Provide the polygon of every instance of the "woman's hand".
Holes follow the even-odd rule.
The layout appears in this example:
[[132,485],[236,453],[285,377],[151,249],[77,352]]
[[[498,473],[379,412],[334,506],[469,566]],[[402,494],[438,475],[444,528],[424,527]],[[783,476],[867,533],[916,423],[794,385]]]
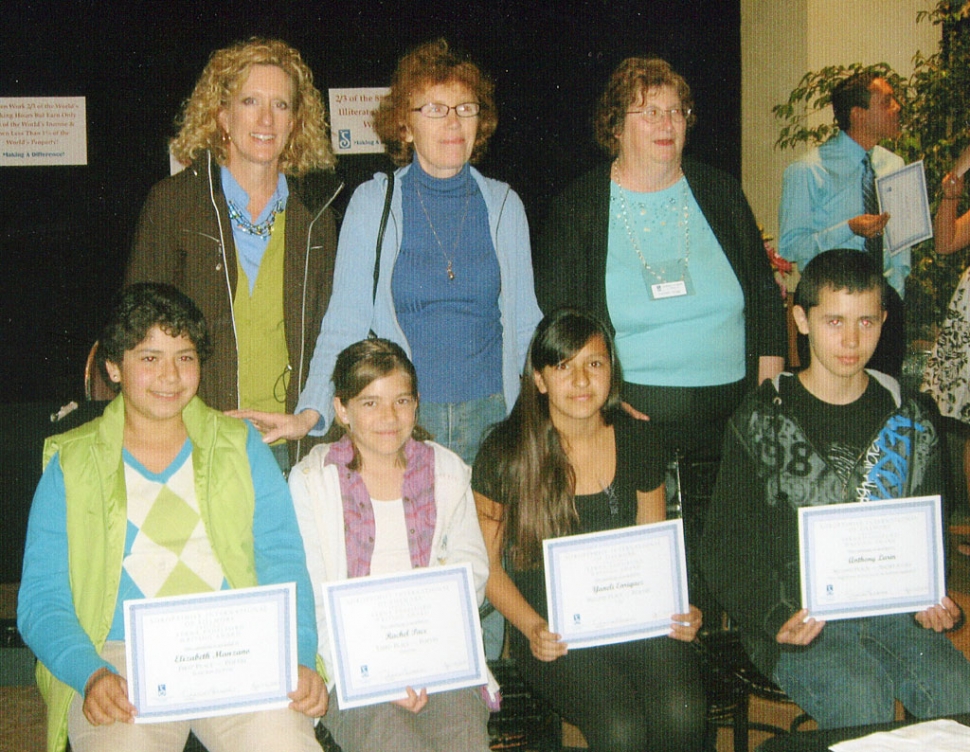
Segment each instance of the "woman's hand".
[[537,660],[548,662],[552,661],[564,655],[569,651],[566,643],[561,642],[561,635],[549,632],[547,621],[541,620],[529,631],[530,646],[532,653]]
[[959,621],[961,614],[961,608],[948,597],[944,597],[940,603],[915,614],[914,618],[923,628],[932,629],[936,632],[943,632],[949,630]]
[[807,609],[802,609],[795,613],[780,629],[776,636],[776,641],[780,644],[787,644],[804,646],[810,644],[820,633],[826,623],[809,617]]
[[421,693],[417,693],[410,687],[406,687],[407,698],[394,701],[392,703],[413,713],[418,713],[427,705],[428,697],[426,688],[422,688]]
[[685,642],[692,642],[695,638],[699,629],[702,625],[703,621],[702,613],[696,606],[690,605],[688,614],[674,614],[672,618],[672,626],[671,631],[668,636]]
[[127,699],[127,684],[124,678],[106,668],[99,668],[89,679],[85,688],[82,710],[85,717],[93,726],[108,725],[118,722],[133,723],[137,710]]
[[320,419],[320,415],[314,410],[308,409],[296,414],[274,413],[247,409],[227,411],[227,415],[237,418],[249,420],[258,431],[262,434],[263,442],[268,444],[273,443],[281,439],[298,440],[304,438]]
[[303,665],[298,665],[298,685],[296,690],[287,695],[292,701],[288,707],[312,718],[320,717],[326,714],[329,702],[329,697],[326,685],[322,678],[315,670]]
[[934,220],[934,243],[936,254],[947,255],[962,249],[970,243],[970,211],[958,217],[957,213],[959,203],[964,194],[965,180],[964,176],[970,166],[970,146],[959,157],[952,170],[944,176],[941,188],[940,200]]
[[951,174],[958,179],[962,179],[964,175],[970,168],[970,146],[969,146],[963,150],[955,162]]
[[778,375],[784,371],[785,359],[780,356],[760,356],[758,362],[758,385],[767,380],[773,379]]
[[637,420],[648,421],[650,420],[649,415],[641,412],[625,401],[620,403],[622,408],[628,415]]

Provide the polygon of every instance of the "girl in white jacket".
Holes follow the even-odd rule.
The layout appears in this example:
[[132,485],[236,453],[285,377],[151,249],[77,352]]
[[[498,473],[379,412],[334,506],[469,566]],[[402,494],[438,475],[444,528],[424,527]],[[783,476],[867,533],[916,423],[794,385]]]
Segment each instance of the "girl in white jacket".
[[[418,403],[417,384],[413,366],[400,346],[383,339],[368,339],[350,346],[338,355],[333,375],[337,441],[318,446],[293,469],[289,479],[316,597],[320,655],[326,665],[329,690],[334,686],[333,654],[321,596],[321,583],[424,567],[468,562],[471,567],[480,603],[488,575],[488,558],[478,523],[470,483],[470,469],[452,452],[432,442],[420,440],[428,436],[416,424]],[[390,749],[420,752],[488,749],[487,723],[489,712],[478,689],[453,690],[429,695],[423,687],[410,688],[401,700],[361,708],[339,709],[335,694],[323,721],[344,752],[381,752]]]

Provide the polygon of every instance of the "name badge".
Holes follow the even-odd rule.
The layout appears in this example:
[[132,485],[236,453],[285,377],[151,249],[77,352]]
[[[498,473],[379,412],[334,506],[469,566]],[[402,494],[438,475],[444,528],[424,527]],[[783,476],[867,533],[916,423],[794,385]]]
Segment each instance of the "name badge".
[[683,279],[678,281],[652,284],[650,287],[652,299],[657,300],[668,298],[684,296],[688,294],[686,283]]
[[695,293],[691,276],[688,269],[686,259],[669,259],[653,265],[642,267],[642,275],[650,300],[655,301],[694,295]]

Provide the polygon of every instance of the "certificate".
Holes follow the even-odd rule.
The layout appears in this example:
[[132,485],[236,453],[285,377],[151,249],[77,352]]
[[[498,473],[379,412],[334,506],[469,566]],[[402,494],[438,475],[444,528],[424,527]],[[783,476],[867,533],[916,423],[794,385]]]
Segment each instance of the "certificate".
[[432,693],[486,684],[488,679],[471,566],[466,564],[424,568],[398,574],[355,578],[322,585],[327,624],[330,631],[338,701],[341,709],[365,706],[405,698],[407,687]]
[[923,162],[920,160],[889,174],[876,178],[875,185],[881,211],[890,213],[890,217],[883,234],[884,250],[892,254],[929,238],[933,237],[932,222],[926,187],[926,180]]
[[946,593],[940,496],[824,506],[798,509],[802,604],[816,620],[834,620],[886,614],[917,612],[940,602]]
[[676,520],[587,534],[576,535],[543,541],[549,630],[558,633],[571,649],[618,643],[669,634],[672,614],[689,611],[686,562],[682,520]]
[[286,694],[297,688],[296,593],[294,582],[285,584],[190,595],[125,601],[124,610],[129,699],[138,710],[135,723],[149,723],[191,719],[286,707],[291,703]]

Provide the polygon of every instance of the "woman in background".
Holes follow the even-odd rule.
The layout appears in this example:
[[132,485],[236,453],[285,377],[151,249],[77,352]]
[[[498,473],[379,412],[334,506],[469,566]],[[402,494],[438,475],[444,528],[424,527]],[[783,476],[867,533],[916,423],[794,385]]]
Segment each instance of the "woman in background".
[[[970,267],[964,270],[948,305],[947,312],[936,342],[927,361],[921,389],[933,396],[942,415],[970,425]],[[959,216],[958,208],[964,196],[965,176],[970,167],[970,146],[959,155],[951,170],[943,177],[939,204],[934,221],[934,241],[936,253],[948,255],[966,248],[970,243],[970,210]],[[964,440],[963,470],[970,498],[970,440]],[[970,556],[970,540],[957,545],[959,552]]]
[[[319,596],[323,583],[426,567],[469,562],[480,601],[488,574],[488,559],[476,518],[468,468],[454,453],[437,444],[420,440],[426,434],[416,426],[418,398],[415,369],[399,346],[383,339],[367,339],[347,347],[336,359],[333,377],[335,418],[343,436],[336,443],[317,446],[292,470],[289,479],[314,591]],[[451,752],[455,750],[482,752],[488,749],[487,721],[490,714],[478,689],[460,689],[430,695],[421,688],[408,688],[406,699],[353,709],[340,709],[333,694],[324,723],[344,752]],[[323,600],[317,597],[318,654],[323,658],[333,689],[334,665]]]
[[[970,424],[970,266],[963,273],[948,306],[946,317],[926,366],[922,388],[934,397],[943,415]],[[960,154],[949,172],[943,178],[939,206],[934,221],[934,240],[936,253],[949,255],[970,245],[970,211],[958,216],[958,207],[964,196],[965,175],[970,167],[970,146]]]
[[755,220],[738,183],[725,173],[682,156],[688,130],[695,120],[689,84],[662,59],[633,57],[623,61],[610,77],[595,114],[596,139],[611,160],[576,181],[554,201],[539,241],[536,267],[538,300],[545,314],[565,304],[591,311],[610,325],[624,370],[623,400],[642,414],[647,414],[671,447],[717,457],[725,424],[745,393],[762,380],[781,372],[787,347],[786,317]]
[[[335,161],[328,138],[325,108],[310,71],[296,50],[278,40],[252,39],[214,52],[182,111],[179,132],[170,145],[171,154],[187,168],[153,187],[138,222],[125,282],[152,281],[174,284],[200,306],[211,328],[213,348],[200,388],[200,395],[209,406],[222,410],[251,409],[272,413],[292,412],[307,376],[319,328],[330,297],[336,245],[335,221],[329,205],[341,187],[332,172]],[[278,462],[285,470],[290,462],[285,441],[272,446]]]
[[513,626],[510,638],[512,654],[521,673],[560,716],[579,727],[592,750],[615,752],[653,750],[695,752],[703,747],[706,716],[705,695],[691,643],[702,623],[701,611],[692,606],[687,614],[672,614],[670,636],[570,651],[557,634],[549,632],[542,560],[542,540],[660,521],[665,518],[664,466],[661,449],[650,422],[636,421],[618,407],[621,376],[611,336],[603,323],[590,314],[573,309],[560,309],[541,320],[533,339],[522,380],[522,391],[510,416],[487,436],[475,464],[473,479],[475,499],[489,557],[488,598]]
[[[397,166],[391,191],[386,173],[379,173],[355,190],[341,228],[332,302],[319,334],[310,376],[294,416],[247,415],[265,429],[267,440],[324,433],[332,418],[332,387],[329,380],[337,353],[372,332],[402,346],[414,363],[422,391],[421,424],[439,441],[471,464],[486,426],[504,418],[519,391],[519,375],[530,337],[540,316],[534,293],[528,225],[521,200],[507,184],[484,177],[470,165],[480,159],[497,125],[492,83],[474,63],[452,52],[443,39],[421,45],[401,59],[375,118],[375,128]],[[375,251],[382,214],[390,190],[390,209],[381,249],[376,292],[374,279]]]

